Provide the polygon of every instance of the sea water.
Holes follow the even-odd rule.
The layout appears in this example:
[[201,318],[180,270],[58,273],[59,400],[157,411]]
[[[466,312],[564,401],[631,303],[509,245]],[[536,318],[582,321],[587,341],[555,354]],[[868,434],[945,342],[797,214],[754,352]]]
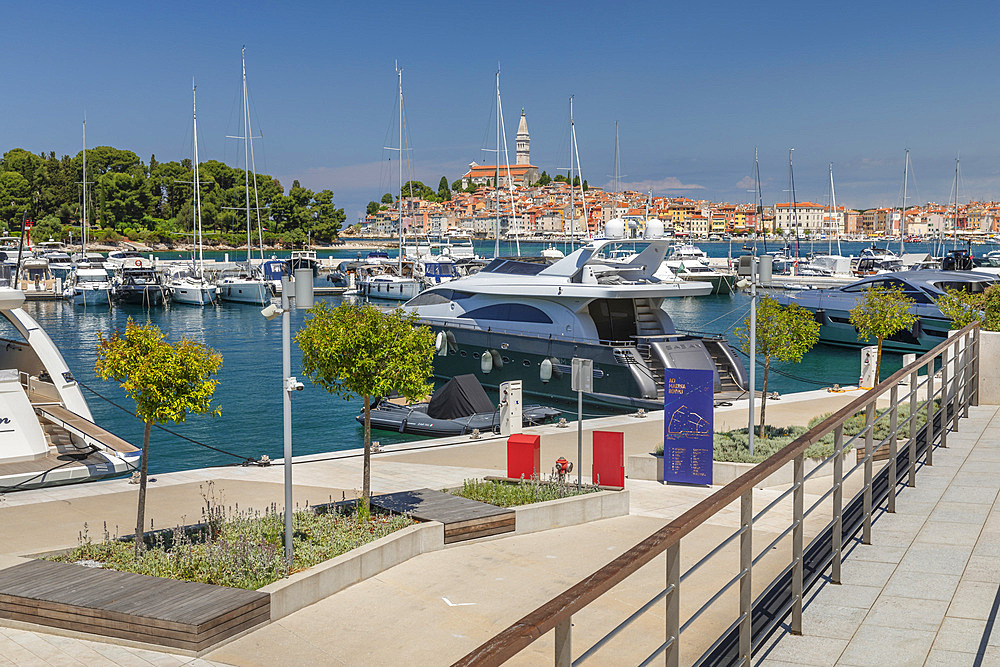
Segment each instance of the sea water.
[[[221,408],[221,417],[190,416],[185,423],[164,425],[177,435],[153,428],[148,466],[153,473],[229,464],[266,455],[273,459],[282,457],[281,319],[267,321],[254,306],[225,303],[207,307],[178,305],[149,309],[127,306],[85,308],[61,301],[25,303],[25,308],[54,340],[83,389],[96,422],[135,445],[141,445],[144,426],[132,413],[135,407],[115,382],[106,382],[95,376],[94,365],[99,337],[124,328],[127,320],[158,325],[172,341],[185,337],[215,349],[224,357],[213,404]],[[360,398],[341,399],[303,379],[305,389],[292,395],[293,444],[295,456],[356,448],[363,444],[363,428],[355,419],[364,404]],[[783,393],[857,383],[860,366],[859,350],[818,345],[798,364],[772,363],[767,391]],[[665,306],[679,330],[726,335],[738,347],[733,331],[749,313],[749,297],[744,293],[728,295],[668,299]],[[422,439],[388,431],[373,431],[372,438],[386,444]],[[729,251],[726,243],[700,243],[709,256],[725,257]],[[888,354],[882,374],[900,368],[901,356]],[[537,255],[547,244],[521,243],[522,255]],[[293,335],[302,325],[307,314],[294,310],[290,316]],[[300,354],[293,340],[291,350],[293,375],[300,376]],[[357,250],[338,250],[318,255],[351,258],[358,256]],[[844,254],[859,254],[863,244],[844,244]],[[907,252],[930,251],[930,245],[906,244]],[[492,254],[493,244],[476,242],[479,254]],[[180,257],[181,253],[154,253],[163,259]],[[505,242],[501,253],[513,255],[516,249]],[[575,408],[559,405],[567,410],[567,419],[574,419]],[[763,368],[758,364],[757,383],[761,388]],[[339,304],[339,296],[321,299]],[[214,451],[197,443],[210,445],[226,452]],[[330,284],[320,275],[316,285]],[[209,253],[210,257],[222,259],[222,253]],[[0,335],[18,339],[7,330]]]

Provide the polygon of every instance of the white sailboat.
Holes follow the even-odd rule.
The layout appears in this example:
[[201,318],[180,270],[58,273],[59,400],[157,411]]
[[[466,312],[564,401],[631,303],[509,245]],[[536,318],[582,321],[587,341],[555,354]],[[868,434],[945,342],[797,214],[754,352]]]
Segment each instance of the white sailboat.
[[[421,282],[412,275],[412,266],[403,262],[403,215],[402,168],[403,154],[406,149],[403,146],[403,114],[402,69],[397,66],[399,113],[399,148],[389,150],[398,150],[400,154],[398,162],[399,180],[398,214],[399,250],[397,265],[394,272],[390,265],[383,264],[373,268],[359,280],[358,292],[367,298],[401,300],[410,300],[423,290]],[[409,269],[411,275],[406,275],[405,269]]]
[[83,120],[83,140],[82,157],[83,161],[82,198],[82,242],[81,252],[73,266],[68,278],[64,296],[72,301],[74,305],[93,306],[110,306],[112,285],[110,277],[102,263],[86,252],[88,230],[87,221],[86,158],[87,154],[86,143],[86,121]]
[[196,262],[193,255],[191,270],[184,269],[183,273],[174,275],[168,286],[173,301],[177,303],[202,306],[214,303],[217,293],[217,287],[205,279],[202,234],[198,148],[197,137],[196,86],[192,86],[193,101],[193,110],[194,162],[193,166],[194,238],[198,254]]
[[250,207],[250,187],[249,174],[254,170],[254,193],[258,222],[258,231],[261,243],[263,243],[259,215],[259,201],[257,197],[255,168],[253,164],[253,154],[245,62],[245,46],[242,52],[242,84],[244,132],[240,138],[244,140],[246,213],[247,229],[247,262],[245,267],[235,275],[224,276],[217,284],[219,298],[223,301],[261,306],[269,304],[272,296],[269,284],[254,268],[251,261],[252,245],[252,229]]

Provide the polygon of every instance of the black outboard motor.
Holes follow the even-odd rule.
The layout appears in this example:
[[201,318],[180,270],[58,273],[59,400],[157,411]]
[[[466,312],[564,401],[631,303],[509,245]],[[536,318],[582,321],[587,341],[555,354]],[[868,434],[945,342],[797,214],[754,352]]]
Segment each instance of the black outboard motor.
[[974,262],[969,252],[965,250],[953,250],[946,255],[942,260],[942,270],[968,271],[974,269]]

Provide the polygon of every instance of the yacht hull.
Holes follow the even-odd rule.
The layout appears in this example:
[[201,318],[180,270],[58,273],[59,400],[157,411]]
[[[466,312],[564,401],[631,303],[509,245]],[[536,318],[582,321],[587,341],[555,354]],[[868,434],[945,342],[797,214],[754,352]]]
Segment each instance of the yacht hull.
[[262,281],[249,281],[243,282],[237,281],[235,282],[226,282],[218,284],[218,294],[220,299],[226,302],[265,306],[271,303],[271,292],[269,286]]
[[415,280],[404,280],[402,281],[382,281],[362,282],[358,288],[361,295],[373,299],[408,300],[416,296],[422,291],[420,283]]
[[[947,319],[923,316],[918,316],[917,321],[910,327],[901,331],[883,342],[883,351],[899,353],[925,353],[945,340],[951,328],[951,321]],[[849,322],[850,315],[848,311],[823,309],[813,312],[817,321],[821,324],[819,342],[831,345],[856,348],[871,345],[877,345],[877,340],[873,338],[866,341],[859,341],[857,329]]]
[[109,306],[111,303],[110,289],[99,289],[75,290],[71,297],[73,304],[77,306]]
[[171,285],[171,298],[172,302],[181,304],[201,306],[209,305],[215,302],[217,292],[217,288],[213,285]]
[[[577,402],[577,393],[571,388],[571,364],[574,357],[588,358],[594,361],[594,391],[583,395],[585,403],[592,406],[663,409],[663,367],[648,361],[637,345],[608,345],[579,341],[554,339],[468,328],[442,326],[441,322],[420,322],[436,332],[445,331],[447,335],[447,355],[434,357],[434,376],[443,380],[471,372],[486,389],[498,390],[501,383],[520,379],[524,394],[537,397],[547,403],[554,400],[572,404]],[[717,390],[719,386],[718,372],[714,359],[700,338],[676,335],[658,337],[657,344],[665,346],[668,358],[679,368],[701,368],[715,371]],[[543,363],[546,359],[552,365],[551,377],[543,381]],[[482,357],[485,352],[491,356],[489,364],[484,363]],[[488,372],[483,371],[487,365],[492,366]]]
[[115,297],[121,303],[130,305],[155,306],[160,306],[164,304],[165,300],[165,290],[160,286],[118,286],[115,290]]

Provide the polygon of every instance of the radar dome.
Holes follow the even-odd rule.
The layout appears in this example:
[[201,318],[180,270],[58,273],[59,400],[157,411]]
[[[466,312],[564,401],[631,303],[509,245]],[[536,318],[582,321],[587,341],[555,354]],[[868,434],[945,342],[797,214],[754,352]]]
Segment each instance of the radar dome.
[[645,239],[661,239],[664,235],[664,224],[662,220],[653,218],[646,221],[643,235]]
[[608,221],[605,226],[605,236],[609,239],[621,239],[625,238],[625,234],[626,222],[620,218],[615,218]]

